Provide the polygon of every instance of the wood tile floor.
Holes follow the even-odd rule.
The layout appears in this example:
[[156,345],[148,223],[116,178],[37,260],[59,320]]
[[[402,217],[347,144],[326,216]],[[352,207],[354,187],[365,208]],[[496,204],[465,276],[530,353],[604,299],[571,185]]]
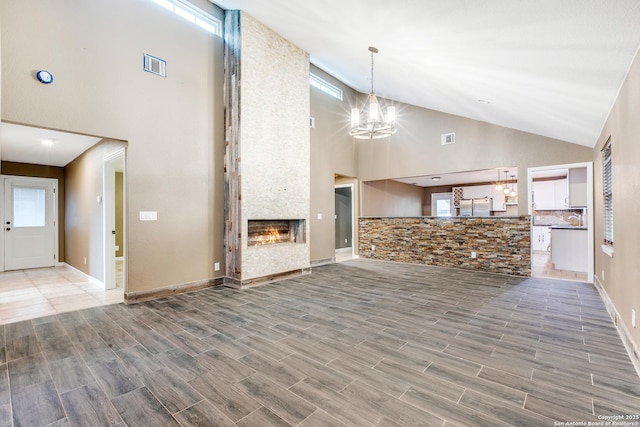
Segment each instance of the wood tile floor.
[[594,287],[586,283],[541,279],[530,279],[359,259],[314,268],[312,274],[242,291],[219,287],[130,306],[119,304],[53,315],[0,326],[0,426],[337,426],[555,426],[554,422],[596,422],[599,416],[632,415],[640,413],[640,381]]

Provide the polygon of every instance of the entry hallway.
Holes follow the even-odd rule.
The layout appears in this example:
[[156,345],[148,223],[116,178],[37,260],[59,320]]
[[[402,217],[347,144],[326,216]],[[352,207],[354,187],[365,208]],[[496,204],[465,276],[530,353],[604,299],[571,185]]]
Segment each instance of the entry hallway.
[[0,426],[72,425],[187,426],[343,426],[453,426],[554,426],[554,421],[579,422],[597,421],[599,416],[640,414],[640,381],[595,288],[590,284],[546,279],[528,279],[439,268],[361,260],[314,268],[312,274],[242,291],[219,287],[131,306],[121,304],[91,308],[0,326]]

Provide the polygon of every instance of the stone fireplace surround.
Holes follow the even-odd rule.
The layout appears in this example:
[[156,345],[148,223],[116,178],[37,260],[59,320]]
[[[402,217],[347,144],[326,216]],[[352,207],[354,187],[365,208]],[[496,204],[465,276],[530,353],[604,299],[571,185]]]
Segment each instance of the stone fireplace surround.
[[[228,286],[240,288],[306,272],[309,268],[310,248],[306,238],[309,234],[310,188],[310,131],[307,118],[310,107],[308,54],[247,14],[236,10],[227,10],[225,14],[225,136],[227,143],[225,151],[225,272],[223,283]],[[252,235],[255,229],[265,227],[270,236],[257,237]],[[274,221],[270,226],[262,222],[267,220]],[[269,244],[255,244],[273,241]]]

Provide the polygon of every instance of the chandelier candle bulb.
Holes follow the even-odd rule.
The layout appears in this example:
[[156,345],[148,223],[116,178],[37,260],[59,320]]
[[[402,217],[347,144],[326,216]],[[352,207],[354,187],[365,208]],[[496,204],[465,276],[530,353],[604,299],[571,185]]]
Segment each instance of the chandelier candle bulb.
[[351,124],[352,128],[357,126],[359,124],[360,120],[359,109],[357,108],[353,108],[351,111]]
[[395,111],[395,107],[388,107],[387,110],[387,114],[386,121],[389,123],[394,124],[396,119]]

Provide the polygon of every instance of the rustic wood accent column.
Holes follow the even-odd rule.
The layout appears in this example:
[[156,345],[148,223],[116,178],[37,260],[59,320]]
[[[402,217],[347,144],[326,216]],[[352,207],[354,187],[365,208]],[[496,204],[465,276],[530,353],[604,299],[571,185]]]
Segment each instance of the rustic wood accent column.
[[241,278],[241,206],[241,184],[240,145],[240,83],[241,79],[240,52],[241,47],[240,10],[226,10],[225,15],[224,80],[225,128],[225,167],[224,171],[225,199],[224,211],[225,215],[225,231],[224,235],[225,247],[225,265],[226,269],[225,282],[239,282]]

